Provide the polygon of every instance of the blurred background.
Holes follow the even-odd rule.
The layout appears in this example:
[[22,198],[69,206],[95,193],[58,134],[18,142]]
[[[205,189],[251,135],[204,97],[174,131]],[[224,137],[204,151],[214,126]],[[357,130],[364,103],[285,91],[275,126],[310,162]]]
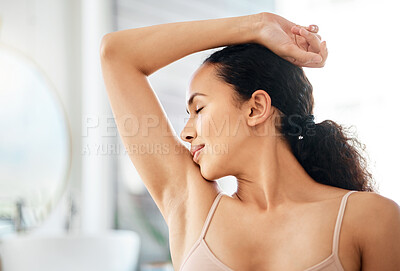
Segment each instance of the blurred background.
[[[400,146],[395,141],[400,132],[398,105],[400,93],[398,64],[400,60],[398,26],[395,13],[400,11],[398,1],[342,0],[211,0],[195,1],[173,0],[0,0],[0,260],[5,271],[35,270],[172,270],[168,240],[168,228],[125,151],[116,129],[101,74],[99,53],[101,37],[108,32],[171,22],[238,16],[266,11],[278,14],[299,25],[318,24],[323,41],[327,41],[329,56],[324,69],[303,68],[314,88],[316,122],[330,119],[350,128],[366,146],[370,170],[373,174],[381,195],[392,199],[400,205],[400,178],[396,170],[399,163]],[[149,79],[178,135],[188,119],[185,110],[185,94],[192,74],[213,49],[188,56],[152,74]],[[217,181],[228,195],[236,192],[236,180],[230,175]]]

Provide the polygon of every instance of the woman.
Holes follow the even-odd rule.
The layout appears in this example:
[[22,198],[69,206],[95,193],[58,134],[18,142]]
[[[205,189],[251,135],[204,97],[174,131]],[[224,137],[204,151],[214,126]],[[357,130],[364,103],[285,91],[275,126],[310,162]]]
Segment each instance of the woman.
[[[323,67],[328,54],[326,44],[312,27],[301,27],[275,14],[262,12],[253,15],[198,21],[172,23],[119,31],[105,35],[102,41],[101,54],[103,75],[119,132],[132,161],[169,227],[171,254],[175,270],[394,270],[400,266],[400,207],[393,201],[373,192],[372,177],[367,170],[356,139],[347,137],[341,127],[331,120],[314,124],[312,87],[300,67]],[[187,94],[189,119],[180,137],[191,144],[190,151],[179,141],[147,79],[149,75],[172,62],[192,53],[221,46],[229,46],[209,56],[194,75]],[[239,190],[232,196],[222,194],[214,180],[229,175],[236,176]]]

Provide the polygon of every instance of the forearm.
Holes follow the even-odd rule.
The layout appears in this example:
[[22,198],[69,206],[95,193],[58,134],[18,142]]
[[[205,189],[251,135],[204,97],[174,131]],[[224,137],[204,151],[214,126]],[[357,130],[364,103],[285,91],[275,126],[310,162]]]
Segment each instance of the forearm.
[[181,58],[193,53],[222,46],[251,42],[255,42],[261,22],[260,14],[214,19],[171,23],[132,29],[118,31],[110,33],[103,37],[101,49],[102,58],[109,59],[113,61],[123,61],[135,66],[139,70],[148,76],[163,67]]

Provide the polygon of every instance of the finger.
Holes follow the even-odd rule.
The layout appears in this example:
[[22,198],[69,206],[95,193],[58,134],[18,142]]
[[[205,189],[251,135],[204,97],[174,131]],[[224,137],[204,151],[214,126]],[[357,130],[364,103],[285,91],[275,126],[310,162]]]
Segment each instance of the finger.
[[[298,46],[299,47],[306,51],[312,51],[316,53],[318,53],[318,51],[314,50],[312,49],[314,48],[310,48],[310,46],[306,39],[303,37],[299,35],[294,35],[294,38],[295,42]],[[317,36],[320,41],[321,41],[321,36],[317,34],[313,34]]]
[[[297,32],[297,30],[292,30],[293,34],[295,34],[299,36],[300,36],[300,29],[299,27]],[[321,41],[322,37],[318,34],[314,33],[315,37],[316,35]],[[297,26],[292,27],[294,28]]]
[[293,64],[299,67],[305,67],[314,68],[323,67],[324,65],[325,64],[317,63],[313,63],[305,62],[307,63],[301,62],[299,61],[294,58],[290,57],[284,57],[284,59]]
[[293,25],[291,29],[292,33],[293,33],[297,35],[300,35],[300,32],[299,32],[302,27],[298,25],[294,25],[294,27]]
[[321,55],[323,59],[323,63],[325,63],[328,56],[328,51],[326,41],[325,41],[321,43]]
[[[285,59],[297,65],[306,66],[304,65],[311,64],[315,63],[313,64],[321,63],[323,60],[321,56],[319,54],[311,52],[307,52],[303,50],[300,49],[300,48],[293,44],[287,48],[287,54]],[[292,60],[295,59],[295,61]]]
[[303,28],[309,31],[309,32],[316,33],[319,31],[319,27],[316,25],[312,25],[305,27],[307,26],[294,25],[293,27],[292,25],[291,31],[295,34],[300,35],[299,31],[300,31],[301,28]]
[[318,33],[319,29],[318,25],[311,25],[306,28],[306,29],[311,32],[316,33]]
[[294,36],[295,41],[299,48],[303,49],[304,51],[308,51],[309,45],[307,41],[306,41],[304,37],[297,35]]
[[320,51],[320,47],[321,41],[316,35],[316,34],[311,33],[308,31],[304,29],[301,29],[300,31],[300,35],[305,38],[310,46],[309,49],[313,52],[319,53]]
[[[319,63],[307,63],[302,67],[316,68],[320,68],[325,66],[325,62],[326,62],[328,56],[328,52],[327,48],[326,41],[325,41],[321,43],[321,50],[320,54],[322,58],[322,61]],[[297,63],[296,65],[298,65]]]

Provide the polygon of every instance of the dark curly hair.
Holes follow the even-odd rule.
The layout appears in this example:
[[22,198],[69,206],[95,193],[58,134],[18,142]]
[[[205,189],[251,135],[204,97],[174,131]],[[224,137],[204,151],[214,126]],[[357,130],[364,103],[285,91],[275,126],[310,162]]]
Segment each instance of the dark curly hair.
[[272,106],[278,109],[280,116],[277,123],[277,130],[282,134],[289,144],[294,155],[309,175],[317,182],[328,185],[350,190],[377,192],[372,174],[367,170],[367,160],[364,156],[365,145],[360,143],[355,136],[350,136],[348,129],[330,120],[326,120],[320,123],[314,124],[313,119],[313,109],[314,105],[313,88],[302,68],[292,64],[275,54],[265,46],[255,43],[247,43],[228,46],[212,54],[204,60],[203,64],[213,64],[216,70],[217,77],[224,82],[232,86],[234,90],[233,103],[238,107],[250,99],[253,93],[259,89],[265,90],[271,98]]

